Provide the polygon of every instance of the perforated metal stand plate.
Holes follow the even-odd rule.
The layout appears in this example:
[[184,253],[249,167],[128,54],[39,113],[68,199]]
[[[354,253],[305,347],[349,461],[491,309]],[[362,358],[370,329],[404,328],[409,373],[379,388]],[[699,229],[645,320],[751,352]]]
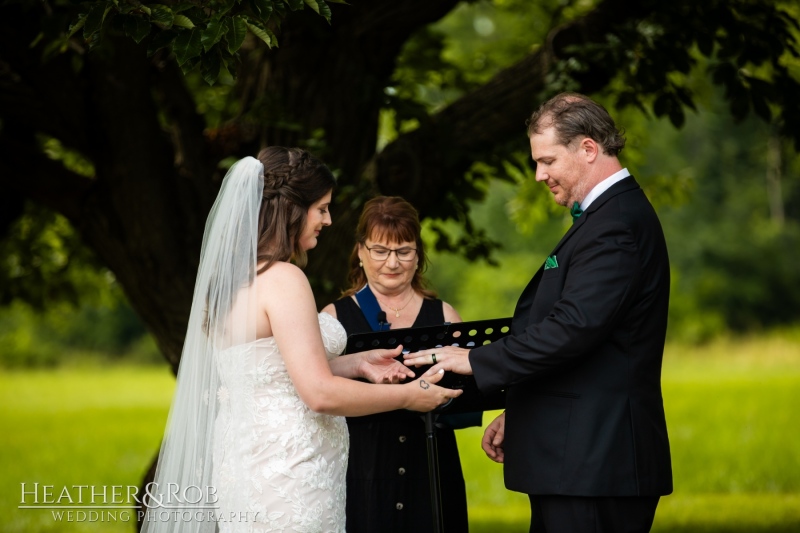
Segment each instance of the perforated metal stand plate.
[[[399,344],[403,344],[403,354],[426,349],[447,346],[458,346],[466,348],[473,348],[491,343],[507,335],[510,331],[511,317],[447,324],[416,328],[407,328],[378,332],[355,334],[348,337],[346,354],[364,351],[377,348],[394,349]],[[453,389],[463,389],[464,393],[454,401],[439,408],[436,412],[444,412],[451,413],[499,409],[504,406],[504,391],[485,395],[478,390],[473,376],[464,376],[447,372],[438,385]],[[412,367],[416,375],[415,380],[427,371],[432,365]],[[402,355],[397,359],[402,362]]]

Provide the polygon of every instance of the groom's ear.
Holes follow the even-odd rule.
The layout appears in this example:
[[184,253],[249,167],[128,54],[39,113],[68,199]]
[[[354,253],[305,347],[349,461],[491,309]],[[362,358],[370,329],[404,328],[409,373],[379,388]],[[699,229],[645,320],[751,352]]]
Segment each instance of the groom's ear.
[[592,139],[586,136],[581,142],[579,146],[579,150],[588,164],[594,162],[599,154],[600,147],[597,142]]

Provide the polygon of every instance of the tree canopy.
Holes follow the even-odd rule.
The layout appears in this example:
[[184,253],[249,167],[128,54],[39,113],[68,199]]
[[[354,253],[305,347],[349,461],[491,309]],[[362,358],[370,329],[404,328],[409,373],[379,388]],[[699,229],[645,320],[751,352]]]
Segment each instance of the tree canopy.
[[[468,69],[458,54],[444,54],[444,38],[431,26],[463,3],[452,0],[363,1],[342,5],[317,0],[135,3],[122,2],[6,1],[0,19],[0,182],[0,238],[22,219],[40,221],[32,202],[68,219],[92,257],[70,245],[65,249],[43,246],[61,266],[42,275],[42,258],[23,248],[2,270],[1,298],[46,299],[42,286],[56,279],[69,288],[68,265],[99,262],[113,272],[135,310],[147,324],[173,367],[177,367],[188,315],[205,219],[228,164],[267,145],[307,146],[329,164],[338,177],[333,224],[311,256],[307,270],[321,305],[333,299],[343,284],[356,218],[364,201],[375,193],[404,195],[433,226],[440,249],[456,249],[471,259],[490,255],[496,244],[470,219],[470,201],[482,198],[490,177],[508,178],[530,163],[517,155],[526,147],[524,120],[543,99],[564,89],[600,96],[619,109],[638,109],[682,127],[696,100],[688,75],[702,59],[712,83],[720,87],[728,112],[739,121],[753,114],[773,125],[775,133],[800,145],[800,110],[794,100],[800,86],[793,68],[798,58],[798,8],[768,0],[531,2],[522,0],[494,0],[495,9],[530,26],[505,44],[503,60],[472,61]],[[457,238],[447,231],[447,220],[467,228]]]

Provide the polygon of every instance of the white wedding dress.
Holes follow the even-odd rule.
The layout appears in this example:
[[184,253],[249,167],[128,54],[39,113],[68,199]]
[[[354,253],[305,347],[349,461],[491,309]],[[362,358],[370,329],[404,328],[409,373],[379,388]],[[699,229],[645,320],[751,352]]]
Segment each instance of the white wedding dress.
[[[216,362],[221,384],[216,393],[219,409],[215,425],[212,480],[219,499],[219,533],[245,532],[252,533],[283,531],[310,533],[345,532],[345,481],[349,441],[344,417],[319,414],[309,409],[300,398],[288,374],[274,338],[269,337],[219,351]],[[328,359],[335,357],[345,348],[346,334],[341,324],[330,315],[320,312],[319,322]]]

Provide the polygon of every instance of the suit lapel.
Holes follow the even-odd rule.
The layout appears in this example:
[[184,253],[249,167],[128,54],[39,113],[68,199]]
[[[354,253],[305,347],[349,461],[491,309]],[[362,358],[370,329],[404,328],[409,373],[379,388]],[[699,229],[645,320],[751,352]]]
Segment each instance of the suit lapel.
[[[570,237],[580,230],[583,225],[587,223],[588,218],[609,200],[619,194],[639,188],[638,184],[631,175],[615,184],[597,198],[569,229],[552,251],[551,255],[556,255],[557,252]],[[544,271],[544,265],[535,274],[518,299],[512,322],[512,334],[518,333],[528,325],[529,317],[539,284]]]
[[528,324],[528,318],[530,311],[542,274],[544,270],[542,265],[533,277],[521,294],[516,305],[512,321],[511,330],[511,334],[520,333]]

